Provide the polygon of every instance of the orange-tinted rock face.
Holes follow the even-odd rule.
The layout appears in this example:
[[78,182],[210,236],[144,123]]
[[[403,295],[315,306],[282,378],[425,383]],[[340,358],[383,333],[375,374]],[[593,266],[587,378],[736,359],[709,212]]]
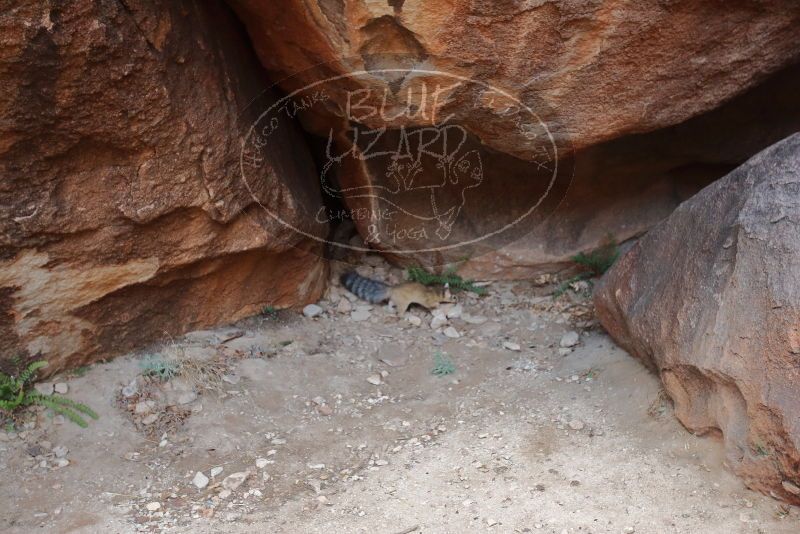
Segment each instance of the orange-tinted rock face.
[[[475,0],[381,2],[328,0],[290,0],[283,2],[263,2],[259,0],[229,0],[249,29],[261,61],[272,71],[293,75],[324,62],[331,73],[341,74],[351,70],[412,67],[455,73],[506,89],[521,100],[534,97],[558,114],[575,149],[638,132],[645,132],[675,124],[713,108],[791,62],[800,54],[796,33],[800,14],[785,1],[728,2],[723,10],[717,1],[633,2],[563,0],[550,2]],[[490,137],[486,120],[476,113],[466,118],[469,129],[495,148],[510,154],[520,150],[506,122],[500,136]],[[301,74],[290,83],[312,82]],[[473,109],[471,102],[461,101],[461,108]],[[404,65],[396,60],[397,53],[406,57]]]
[[723,434],[728,464],[753,488],[800,504],[800,354],[800,134],[796,134],[762,152],[679,207],[669,218],[652,230],[609,270],[594,294],[599,321],[623,347],[659,373],[670,397],[674,400],[677,418],[690,430],[702,434],[712,432]]
[[[691,129],[668,130],[730,101],[800,59],[800,42],[796,37],[800,14],[785,1],[749,2],[685,1],[624,3],[600,0],[539,2],[482,0],[394,1],[289,0],[284,2],[229,0],[247,27],[260,59],[288,93],[326,79],[327,102],[301,112],[306,128],[333,141],[337,154],[351,153],[353,157],[337,162],[335,174],[346,206],[373,216],[354,220],[363,237],[398,260],[433,265],[470,259],[461,268],[466,275],[494,278],[520,278],[563,266],[575,252],[595,247],[611,233],[619,241],[641,234],[671,211],[688,194],[715,179],[759,149],[780,138],[785,129],[762,125],[737,143],[724,139],[738,114],[755,124],[773,103],[768,92],[744,114],[735,109]],[[394,162],[404,149],[395,141],[405,131],[446,123],[463,127],[470,141],[450,158],[398,170],[415,173],[414,184],[434,185],[458,165],[480,169],[480,181],[465,189],[463,181],[426,196],[418,188],[403,197],[388,195],[399,174]],[[353,138],[355,129],[387,129],[381,143],[364,145]],[[396,205],[404,233],[381,215]],[[537,210],[503,235],[497,232],[533,206]],[[397,152],[381,160],[370,157],[377,150],[389,151],[393,143]],[[559,164],[555,189],[547,189],[554,162]],[[372,75],[352,75],[364,69]]]
[[246,187],[239,170],[241,142],[262,104],[273,96],[262,93],[267,84],[229,9],[218,2],[86,1],[63,4],[26,2],[2,17],[0,57],[0,211],[0,326],[3,354],[38,354],[51,361],[50,371],[81,364],[190,329],[233,320],[255,312],[266,304],[289,307],[315,299],[322,289],[325,272],[318,245],[284,229],[267,215],[259,202],[310,234],[325,235],[325,227],[313,222],[313,207],[319,204],[314,166],[297,129],[285,128]]

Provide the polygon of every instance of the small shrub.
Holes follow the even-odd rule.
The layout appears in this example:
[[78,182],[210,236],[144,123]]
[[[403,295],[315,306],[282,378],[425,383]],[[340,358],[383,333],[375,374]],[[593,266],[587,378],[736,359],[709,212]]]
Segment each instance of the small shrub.
[[153,355],[149,355],[139,362],[142,375],[154,377],[166,382],[178,375],[180,366],[178,362]]
[[91,409],[85,405],[54,393],[50,395],[44,395],[31,389],[38,370],[47,365],[46,361],[41,360],[30,363],[17,377],[0,372],[0,409],[10,415],[22,408],[33,405],[39,405],[50,409],[55,413],[62,415],[81,427],[86,428],[88,424],[81,414],[85,415],[93,419],[98,419],[98,415]]
[[432,374],[439,376],[444,376],[449,375],[454,373],[456,369],[452,361],[441,352],[437,350],[434,355],[434,366],[432,370]]
[[261,315],[270,320],[275,320],[278,316],[278,309],[270,305],[268,305],[261,309],[260,315]]
[[614,239],[609,236],[608,243],[593,251],[586,253],[581,252],[570,259],[578,266],[584,270],[560,284],[553,294],[553,298],[558,298],[572,288],[576,283],[586,281],[591,287],[591,279],[597,277],[601,276],[612,266],[619,256],[619,249]]
[[427,286],[434,285],[447,286],[454,291],[469,291],[479,295],[486,294],[486,288],[475,285],[474,281],[464,279],[455,273],[455,268],[448,268],[441,274],[431,273],[421,267],[415,266],[407,269],[408,279],[412,281],[420,283]]
[[572,261],[586,269],[592,276],[601,276],[612,266],[619,256],[619,248],[612,239],[609,243],[589,253],[580,253],[572,257]]

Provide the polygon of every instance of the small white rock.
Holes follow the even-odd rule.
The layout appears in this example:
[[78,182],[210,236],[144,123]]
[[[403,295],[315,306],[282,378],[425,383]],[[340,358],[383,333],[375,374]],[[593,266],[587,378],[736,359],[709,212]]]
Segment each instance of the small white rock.
[[153,512],[158,511],[161,507],[161,503],[159,502],[151,502],[146,505],[146,509],[149,511]]
[[371,313],[369,310],[359,309],[361,310],[356,310],[351,313],[351,320],[357,322],[362,322],[367,320],[371,317]]
[[222,473],[224,469],[222,466],[216,466],[211,469],[210,472],[211,477],[215,477]]
[[575,419],[576,420],[571,420],[568,424],[571,429],[578,431],[578,430],[582,430],[585,426],[585,425],[582,421]]
[[158,415],[156,414],[149,414],[143,418],[141,422],[145,425],[149,425],[155,423],[158,419]]
[[67,383],[66,383],[60,382],[62,383],[56,383],[54,386],[54,392],[63,395],[68,393],[69,389],[69,387]]
[[462,319],[469,324],[480,325],[488,321],[487,317],[480,316],[474,316],[466,314],[462,314]]
[[800,495],[800,487],[790,481],[786,480],[785,479],[782,483],[782,487],[788,492],[794,495]]
[[134,406],[134,413],[138,415],[146,414],[152,412],[155,406],[155,402],[151,400],[147,400],[145,401],[141,401],[137,402]]
[[516,343],[507,341],[503,343],[503,347],[508,350],[513,351],[520,351],[521,349],[520,345]]
[[242,472],[238,472],[227,476],[222,482],[223,488],[234,491],[240,487],[250,475],[250,471],[244,471]]
[[448,337],[451,338],[458,338],[462,335],[453,327],[451,326],[447,328],[442,332]]
[[62,446],[58,446],[54,448],[53,447],[52,451],[58,459],[59,458],[65,458],[69,451],[66,447]]
[[366,379],[370,384],[377,385],[375,386],[381,385],[382,381],[381,375],[376,373],[376,374],[371,375]]
[[462,316],[463,312],[463,306],[460,304],[458,304],[447,310],[446,314],[447,318],[458,318]]
[[265,458],[260,458],[256,459],[255,464],[258,469],[263,469],[269,464],[269,460]]
[[414,326],[421,326],[422,322],[422,320],[417,316],[412,314],[408,314],[406,317],[407,322]]
[[431,321],[430,326],[434,330],[438,329],[442,327],[448,323],[446,316],[442,315],[435,315]]
[[126,398],[132,397],[138,393],[138,379],[134,378],[131,382],[122,389],[122,395]]
[[209,483],[209,478],[202,473],[203,472],[198,471],[193,478],[192,483],[195,486],[199,489],[204,489]]
[[303,315],[308,318],[313,318],[319,316],[324,312],[323,308],[316,304],[307,304],[303,309]]
[[560,346],[565,348],[572,347],[576,346],[579,342],[579,334],[575,331],[570,331],[563,335],[560,341]]

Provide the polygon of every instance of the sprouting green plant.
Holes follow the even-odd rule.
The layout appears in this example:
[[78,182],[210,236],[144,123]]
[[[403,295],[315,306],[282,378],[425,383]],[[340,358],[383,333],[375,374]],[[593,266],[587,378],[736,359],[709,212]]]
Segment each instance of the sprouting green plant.
[[260,315],[261,315],[271,320],[277,319],[278,313],[278,309],[271,305],[268,305],[261,309]]
[[598,377],[599,371],[591,366],[589,369],[584,372],[581,376],[585,379],[589,379],[592,380]]
[[581,252],[570,259],[583,270],[579,273],[563,282],[556,289],[553,294],[553,298],[558,298],[566,292],[574,287],[576,283],[586,281],[591,287],[591,279],[603,275],[613,264],[619,256],[619,249],[613,237],[609,236],[607,243],[599,248],[587,253]]
[[434,285],[447,286],[454,291],[469,291],[479,295],[485,294],[487,290],[483,287],[477,286],[473,280],[465,280],[455,272],[455,267],[447,268],[442,274],[437,274],[431,273],[419,266],[412,266],[407,269],[408,280],[420,283],[427,286]]
[[434,355],[434,366],[431,373],[438,376],[446,376],[454,373],[456,369],[454,363],[440,351],[436,351]]
[[757,456],[769,456],[770,454],[769,450],[761,443],[756,443],[754,447],[754,451]]
[[163,381],[168,381],[176,376],[179,372],[179,362],[152,355],[148,355],[139,362],[142,375],[155,377]]
[[38,370],[47,365],[47,361],[40,360],[30,363],[17,377],[0,372],[0,409],[10,414],[21,408],[32,405],[39,405],[50,409],[55,413],[60,414],[84,428],[89,425],[81,415],[82,414],[95,419],[99,417],[92,409],[85,405],[54,393],[49,395],[43,394],[31,389]]
[[609,243],[589,253],[579,253],[571,258],[575,263],[585,268],[592,276],[601,276],[612,266],[619,256],[619,248],[612,239]]
[[76,377],[82,377],[86,375],[90,369],[90,366],[86,365],[75,368],[71,372],[71,374]]

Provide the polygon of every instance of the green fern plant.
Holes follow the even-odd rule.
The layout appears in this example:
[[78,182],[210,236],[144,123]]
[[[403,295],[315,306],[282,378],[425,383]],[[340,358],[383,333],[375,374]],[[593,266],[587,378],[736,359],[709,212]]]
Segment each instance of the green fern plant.
[[408,280],[420,283],[427,286],[434,285],[447,286],[454,291],[469,291],[479,295],[486,294],[486,288],[475,285],[474,281],[468,280],[464,280],[461,276],[457,275],[453,267],[447,269],[441,274],[437,274],[431,273],[419,266],[412,266],[407,269]]
[[62,415],[85,429],[88,425],[82,414],[94,419],[99,417],[92,409],[83,404],[56,394],[45,395],[30,389],[38,370],[47,365],[47,361],[40,360],[30,363],[17,377],[0,372],[0,410],[10,414],[22,408],[32,405],[39,405],[50,409],[55,413]]

